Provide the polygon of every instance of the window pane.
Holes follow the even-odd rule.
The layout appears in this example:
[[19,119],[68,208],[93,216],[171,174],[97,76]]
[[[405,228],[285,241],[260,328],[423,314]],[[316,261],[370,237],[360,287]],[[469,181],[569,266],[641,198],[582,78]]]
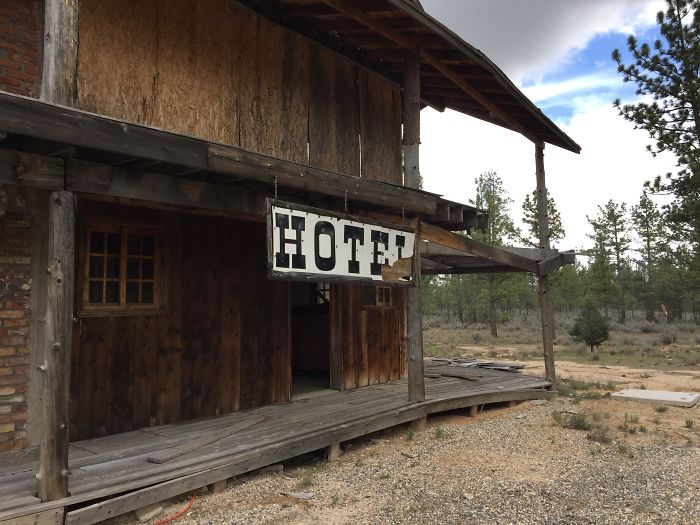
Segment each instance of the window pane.
[[153,283],[142,283],[142,299],[141,304],[154,304],[154,294]]
[[363,286],[363,306],[374,306],[376,303],[376,288],[373,286]]
[[89,284],[89,304],[103,304],[103,283],[100,281],[91,281]]
[[126,300],[127,304],[139,304],[139,282],[127,282],[126,295]]
[[119,234],[107,234],[107,253],[112,254],[120,254],[120,248],[121,240]]
[[127,261],[127,279],[140,279],[140,274],[139,267],[140,259],[136,258],[129,258]]
[[90,256],[89,273],[89,278],[100,278],[104,277],[104,266],[103,268],[104,261],[104,257],[98,256]]
[[104,238],[105,234],[102,232],[91,232],[90,237],[90,252],[95,253],[104,253]]
[[154,271],[154,261],[151,259],[142,259],[142,279],[153,279]]
[[108,257],[106,267],[106,278],[119,278],[119,259],[116,257]]
[[106,282],[105,291],[106,292],[105,303],[110,304],[119,304],[119,283],[112,281],[110,282]]
[[129,235],[128,238],[127,251],[128,255],[141,255],[141,236],[137,235]]
[[144,235],[142,238],[143,255],[148,256],[154,256],[155,252],[155,240],[154,236],[148,235]]

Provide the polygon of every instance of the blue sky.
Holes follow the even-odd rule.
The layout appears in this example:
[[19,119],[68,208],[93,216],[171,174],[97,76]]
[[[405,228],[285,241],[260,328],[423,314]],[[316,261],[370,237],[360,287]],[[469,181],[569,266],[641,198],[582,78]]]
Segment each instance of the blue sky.
[[[610,199],[632,205],[639,201],[644,182],[674,169],[674,160],[668,156],[652,157],[646,150],[647,136],[620,117],[612,104],[614,99],[635,100],[634,86],[624,83],[610,54],[617,47],[625,54],[628,34],[635,34],[640,41],[653,41],[657,34],[654,14],[666,4],[660,0],[422,0],[425,10],[487,55],[522,89],[524,93],[583,148],[580,156],[549,145],[545,150],[548,188],[561,213],[567,235],[558,248],[580,248],[588,245],[590,228],[585,216],[595,216],[598,207]],[[473,197],[475,177],[488,170],[496,170],[513,200],[512,213],[518,223],[523,198],[534,189],[534,146],[522,136],[448,110],[441,114],[427,107],[422,113],[421,169],[426,189],[465,203]]]

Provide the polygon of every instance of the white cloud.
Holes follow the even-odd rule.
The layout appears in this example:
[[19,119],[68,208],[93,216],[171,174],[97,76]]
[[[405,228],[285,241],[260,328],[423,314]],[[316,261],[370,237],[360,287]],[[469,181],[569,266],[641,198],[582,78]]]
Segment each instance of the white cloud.
[[523,88],[524,94],[534,102],[544,108],[555,106],[563,102],[571,102],[572,96],[584,92],[619,89],[621,82],[619,75],[611,72],[602,72],[574,77],[561,81],[540,83]]
[[564,66],[572,60],[574,51],[583,49],[594,36],[610,32],[634,33],[654,24],[656,12],[664,8],[665,2],[661,0],[492,0],[485,1],[421,0],[428,13],[445,23],[468,42],[482,50],[514,80],[521,83],[527,80],[535,80]]
[[[546,183],[560,210],[567,235],[560,248],[578,248],[590,244],[586,236],[589,231],[586,215],[595,216],[598,204],[604,204],[608,199],[635,204],[642,193],[643,183],[674,168],[674,159],[669,156],[654,158],[644,150],[648,140],[645,133],[634,129],[620,117],[608,101],[601,101],[594,97],[575,100],[577,111],[569,123],[561,128],[582,145],[582,153],[578,155],[549,145],[545,152]],[[426,190],[440,193],[453,200],[467,202],[474,195],[474,178],[482,172],[493,169],[502,177],[514,203],[512,211],[516,218],[521,217],[521,205],[525,195],[535,188],[534,145],[518,134],[450,111],[441,114],[427,108],[422,113],[422,132],[421,167]]]

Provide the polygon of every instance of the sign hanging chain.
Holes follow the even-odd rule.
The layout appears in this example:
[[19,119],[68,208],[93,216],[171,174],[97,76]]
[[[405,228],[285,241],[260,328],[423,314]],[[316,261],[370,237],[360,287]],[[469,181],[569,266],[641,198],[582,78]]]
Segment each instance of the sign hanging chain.
[[348,211],[348,199],[347,190],[345,190],[344,197],[344,210],[346,214]]
[[274,200],[277,201],[278,199],[278,177],[279,176],[275,175],[274,180]]
[[402,215],[402,222],[405,222],[405,211],[403,203],[401,207]]

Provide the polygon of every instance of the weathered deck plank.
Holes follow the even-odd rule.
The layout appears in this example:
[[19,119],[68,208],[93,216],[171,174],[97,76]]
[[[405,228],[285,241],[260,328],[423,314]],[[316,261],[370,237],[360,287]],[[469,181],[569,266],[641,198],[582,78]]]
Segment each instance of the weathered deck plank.
[[[408,403],[406,380],[347,391],[326,393],[313,397],[248,410],[217,417],[147,428],[129,433],[73,443],[70,450],[71,477],[69,498],[42,504],[34,500],[36,459],[4,464],[0,454],[0,493],[12,494],[12,498],[0,499],[0,524],[21,516],[71,505],[77,507],[66,515],[66,523],[92,523],[186,491],[305,453],[438,412],[492,403],[547,397],[550,393],[542,389],[550,384],[541,378],[492,370],[450,367],[426,364],[426,374],[446,374],[426,379],[426,402]],[[240,431],[162,464],[148,463],[147,457],[230,425],[242,427]],[[247,427],[241,423],[259,417],[264,418],[259,424]]]

